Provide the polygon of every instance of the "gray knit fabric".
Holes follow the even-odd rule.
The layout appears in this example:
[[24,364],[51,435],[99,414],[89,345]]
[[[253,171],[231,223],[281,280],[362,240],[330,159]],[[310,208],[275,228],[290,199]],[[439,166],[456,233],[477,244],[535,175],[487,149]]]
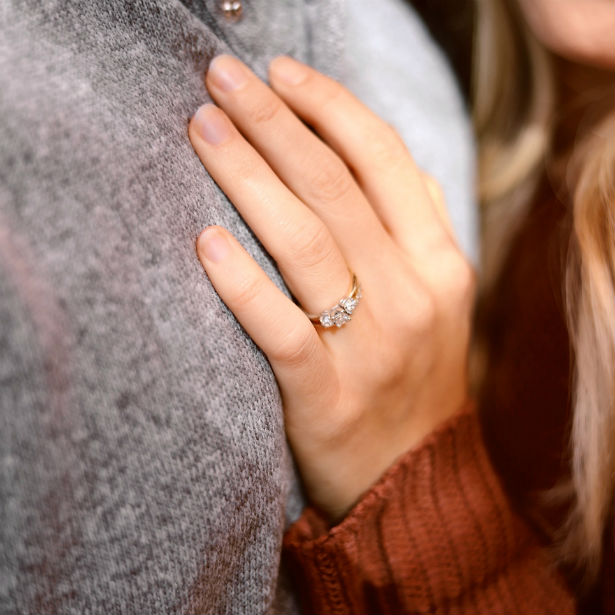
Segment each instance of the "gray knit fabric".
[[195,237],[206,224],[220,224],[230,229],[278,285],[284,287],[275,266],[200,164],[186,137],[187,118],[208,98],[202,79],[210,58],[225,50],[240,56],[262,76],[272,56],[289,53],[335,76],[342,76],[344,0],[250,0],[242,22],[230,25],[215,11],[215,0],[107,0],[3,0],[0,13],[0,611],[38,613],[234,613],[293,612],[292,596],[279,583],[280,544],[285,525],[299,514],[303,503],[286,444],[278,389],[267,362],[215,294],[194,254]]
[[470,123],[464,109],[464,104],[452,72],[443,55],[437,51],[425,26],[406,0],[350,0],[347,4],[348,16],[345,34],[345,57],[343,79],[346,85],[375,112],[393,126],[402,137],[418,165],[436,179],[442,187],[459,246],[473,263],[478,264],[478,213],[474,192],[474,145]]

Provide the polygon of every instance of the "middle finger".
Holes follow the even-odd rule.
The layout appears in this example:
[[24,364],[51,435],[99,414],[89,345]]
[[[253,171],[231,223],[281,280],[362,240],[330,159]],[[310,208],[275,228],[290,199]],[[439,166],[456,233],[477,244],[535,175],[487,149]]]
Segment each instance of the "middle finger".
[[326,224],[353,268],[361,271],[364,278],[372,271],[377,279],[383,269],[377,259],[384,258],[390,262],[388,250],[392,249],[392,243],[370,204],[340,157],[307,128],[276,94],[241,62],[232,56],[221,55],[212,61],[206,79],[207,86],[213,98],[225,111],[239,129],[256,148],[284,183]]

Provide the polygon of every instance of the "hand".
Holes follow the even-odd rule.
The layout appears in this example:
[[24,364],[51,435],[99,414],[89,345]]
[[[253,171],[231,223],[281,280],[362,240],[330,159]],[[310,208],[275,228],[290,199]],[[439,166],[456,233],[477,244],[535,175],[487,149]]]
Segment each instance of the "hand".
[[[217,226],[205,229],[197,241],[197,253],[216,291],[269,359],[283,397],[287,435],[311,500],[333,519],[341,517],[396,459],[462,406],[467,397],[467,352],[474,292],[473,271],[455,244],[443,200],[434,182],[419,171],[398,135],[338,83],[287,57],[276,58],[270,66],[270,89],[234,57],[221,56],[212,61],[205,83],[218,106],[204,105],[191,120],[188,134],[200,159],[275,260],[291,292],[306,312],[317,313],[336,304],[349,288],[350,270],[357,274],[363,296],[350,321],[343,328],[314,326],[300,307],[283,294],[230,234]],[[314,128],[318,137],[301,120]]]

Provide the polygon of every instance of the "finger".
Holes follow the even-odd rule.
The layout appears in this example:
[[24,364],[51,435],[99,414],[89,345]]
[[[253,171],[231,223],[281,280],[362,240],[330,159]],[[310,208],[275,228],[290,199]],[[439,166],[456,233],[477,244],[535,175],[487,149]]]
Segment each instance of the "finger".
[[434,208],[420,172],[399,136],[392,128],[361,103],[347,90],[335,81],[288,57],[275,58],[270,67],[270,80],[274,89],[294,112],[317,130],[320,135],[341,157],[352,170],[359,184],[386,227],[399,245],[412,254],[420,255],[434,243],[442,240],[446,235]]
[[422,172],[422,176],[436,212],[440,218],[442,224],[452,237],[454,236],[454,230],[445,198],[444,193],[440,185],[435,178],[424,172]]
[[277,263],[291,291],[308,312],[318,313],[336,303],[349,285],[349,273],[345,259],[327,228],[279,179],[258,153],[240,134],[223,112],[212,105],[204,105],[195,115],[189,126],[189,135],[196,152],[211,175],[234,204]]
[[254,146],[284,183],[323,220],[353,267],[362,271],[364,276],[374,268],[373,246],[377,246],[381,254],[390,241],[373,210],[340,157],[300,121],[271,89],[253,74],[245,65],[235,58],[223,55],[217,57],[210,65],[206,79],[207,86],[216,103],[221,106],[239,129]]
[[331,368],[331,360],[315,329],[300,308],[282,293],[233,237],[220,227],[209,227],[202,232],[197,241],[197,252],[200,260],[218,294],[250,336],[266,355],[276,375],[281,389],[294,391],[294,395],[310,395],[314,389],[314,383],[325,376],[323,371]]

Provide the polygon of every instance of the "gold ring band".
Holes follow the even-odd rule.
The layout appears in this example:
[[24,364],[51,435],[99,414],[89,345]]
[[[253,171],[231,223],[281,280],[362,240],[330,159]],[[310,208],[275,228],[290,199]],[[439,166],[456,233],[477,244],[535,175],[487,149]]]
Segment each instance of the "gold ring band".
[[334,326],[339,328],[351,320],[351,316],[358,305],[361,296],[361,288],[356,275],[351,271],[351,281],[348,292],[335,305],[328,309],[324,310],[319,314],[313,314],[305,312],[307,316],[313,324],[328,328]]

